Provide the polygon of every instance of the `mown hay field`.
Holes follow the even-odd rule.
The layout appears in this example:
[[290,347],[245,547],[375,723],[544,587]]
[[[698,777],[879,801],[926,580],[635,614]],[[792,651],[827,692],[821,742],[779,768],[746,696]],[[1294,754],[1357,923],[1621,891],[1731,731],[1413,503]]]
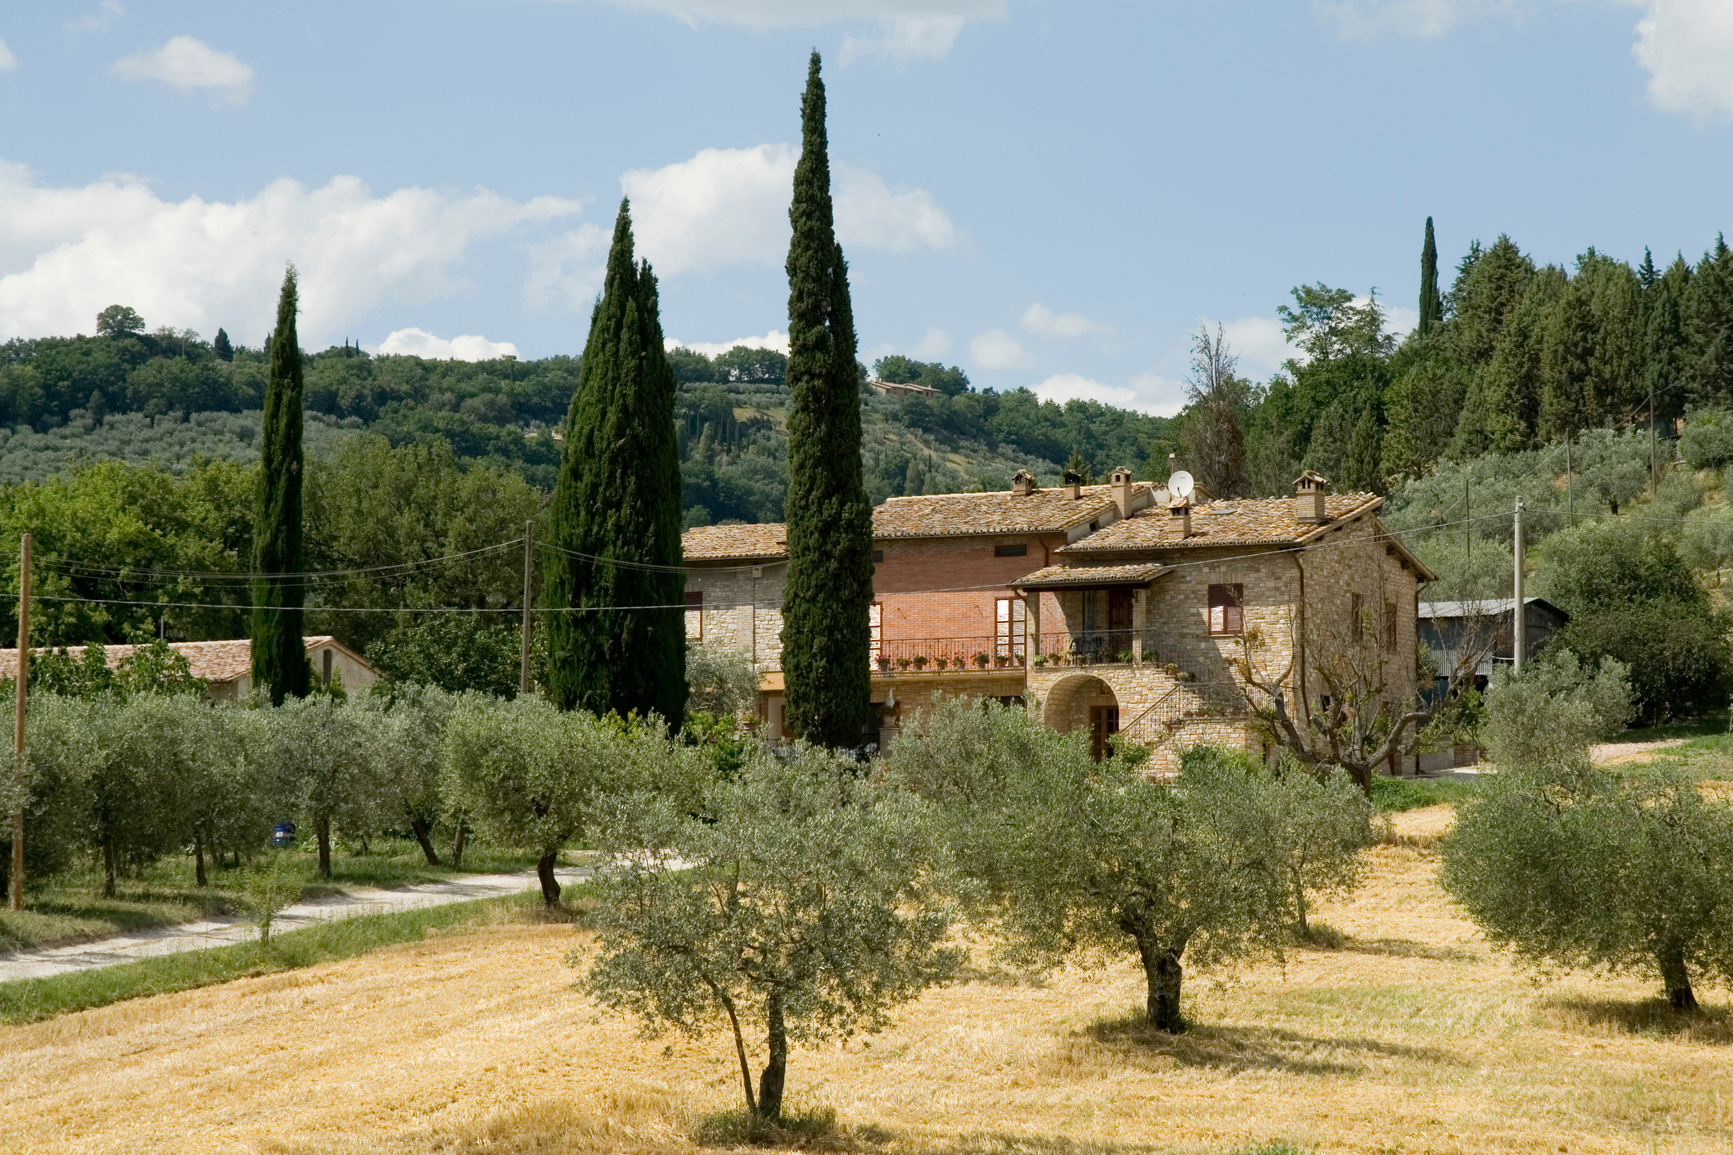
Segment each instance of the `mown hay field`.
[[[1723,991],[1710,991],[1696,1020],[1677,1019],[1656,1000],[1649,979],[1569,976],[1541,982],[1492,952],[1438,890],[1431,841],[1448,817],[1440,808],[1397,816],[1397,838],[1371,852],[1370,882],[1351,902],[1319,913],[1351,938],[1342,950],[1301,952],[1227,976],[1188,976],[1190,1033],[1153,1037],[1135,1024],[1142,974],[1132,965],[1064,972],[1038,984],[986,969],[903,1010],[894,1029],[873,1038],[797,1050],[789,1071],[797,1103],[836,1111],[836,1131],[813,1142],[821,1149],[886,1152],[1226,1152],[1281,1140],[1322,1152],[1720,1152],[1733,1144],[1733,1020]],[[32,1152],[487,1153],[698,1150],[706,1117],[739,1104],[738,1074],[727,1037],[647,1039],[574,991],[565,953],[583,940],[569,925],[504,925],[430,939],[347,961],[0,1029],[0,1087],[7,1088],[0,1149]]]

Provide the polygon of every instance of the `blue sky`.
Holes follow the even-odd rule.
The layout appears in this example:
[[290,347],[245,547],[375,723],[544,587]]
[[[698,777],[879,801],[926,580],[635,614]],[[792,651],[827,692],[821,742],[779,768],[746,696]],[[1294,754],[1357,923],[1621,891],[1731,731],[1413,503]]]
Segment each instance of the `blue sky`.
[[0,19],[0,338],[91,330],[95,311],[114,301],[135,305],[149,322],[256,341],[267,326],[284,261],[303,270],[303,341],[475,357],[507,344],[526,357],[580,350],[615,207],[630,192],[642,251],[660,272],[665,332],[695,347],[777,336],[785,327],[786,208],[807,49],[825,54],[840,234],[850,260],[863,359],[899,351],[963,365],[976,383],[1171,411],[1181,398],[1190,332],[1221,322],[1250,374],[1264,378],[1284,355],[1274,310],[1301,281],[1380,292],[1399,327],[1413,314],[1423,219],[1435,216],[1443,262],[1454,265],[1471,240],[1508,232],[1540,261],[1568,262],[1588,245],[1636,261],[1644,246],[1693,258],[1733,224],[1733,3],[1728,0],[1223,0],[1194,4],[987,0],[372,0],[359,4],[91,0],[7,6]]

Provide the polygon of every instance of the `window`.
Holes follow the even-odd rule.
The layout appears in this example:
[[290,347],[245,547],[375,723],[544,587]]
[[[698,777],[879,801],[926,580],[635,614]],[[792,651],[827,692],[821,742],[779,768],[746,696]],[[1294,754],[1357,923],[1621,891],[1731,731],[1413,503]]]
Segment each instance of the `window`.
[[884,551],[882,549],[872,551],[871,559],[874,564],[882,563],[884,559]]
[[882,632],[882,603],[874,602],[869,605],[870,652],[875,664],[884,656]]
[[322,651],[322,684],[329,685],[332,677],[333,669],[333,651],[327,647]]
[[1208,589],[1209,603],[1209,628],[1211,634],[1224,635],[1235,635],[1243,633],[1243,584],[1239,583],[1210,584]]
[[703,638],[703,591],[686,591],[685,596],[685,627],[688,640],[701,642]]
[[1397,652],[1398,641],[1397,618],[1397,603],[1386,601],[1385,606],[1386,617],[1384,625],[1385,643],[1387,651],[1391,653]]
[[1364,641],[1364,600],[1361,594],[1355,592],[1351,595],[1350,610],[1350,635],[1353,642],[1358,643]]
[[1028,552],[1027,544],[1009,544],[995,546],[994,556],[1000,558],[1026,557]]
[[995,627],[995,657],[1021,659],[1025,656],[1026,637],[1025,630],[1026,616],[1026,605],[1022,598],[1001,598],[996,600]]

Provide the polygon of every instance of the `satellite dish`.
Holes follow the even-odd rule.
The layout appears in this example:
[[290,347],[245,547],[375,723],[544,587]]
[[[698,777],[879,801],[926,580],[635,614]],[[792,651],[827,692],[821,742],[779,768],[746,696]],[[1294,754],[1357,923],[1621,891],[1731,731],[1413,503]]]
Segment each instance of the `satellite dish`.
[[1182,499],[1189,498],[1194,489],[1194,480],[1188,472],[1181,470],[1172,474],[1167,484],[1170,491],[1177,497]]

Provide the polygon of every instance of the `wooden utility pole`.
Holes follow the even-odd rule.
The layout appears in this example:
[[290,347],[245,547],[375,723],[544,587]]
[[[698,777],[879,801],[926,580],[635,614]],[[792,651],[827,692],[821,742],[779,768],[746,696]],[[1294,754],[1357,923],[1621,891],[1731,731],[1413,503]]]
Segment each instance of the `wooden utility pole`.
[[531,604],[532,589],[533,521],[527,521],[524,543],[522,622],[521,631],[520,682],[520,694],[526,695],[530,692],[531,632],[532,627]]
[[1513,673],[1521,676],[1526,650],[1524,590],[1524,568],[1523,501],[1520,495],[1515,498],[1514,511],[1514,558],[1512,626],[1513,630]]
[[32,536],[27,531],[21,538],[20,598],[18,613],[18,649],[17,653],[14,782],[16,797],[12,814],[12,868],[9,890],[10,904],[12,911],[22,911],[25,880],[24,830],[26,801],[24,753],[25,748],[26,689],[28,678],[29,634],[28,618],[30,595]]

